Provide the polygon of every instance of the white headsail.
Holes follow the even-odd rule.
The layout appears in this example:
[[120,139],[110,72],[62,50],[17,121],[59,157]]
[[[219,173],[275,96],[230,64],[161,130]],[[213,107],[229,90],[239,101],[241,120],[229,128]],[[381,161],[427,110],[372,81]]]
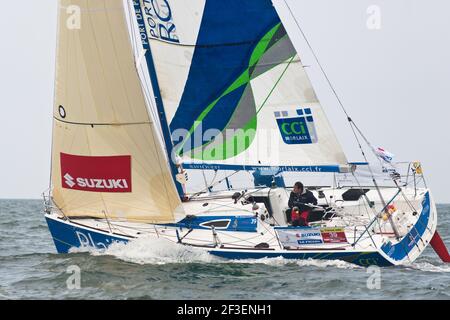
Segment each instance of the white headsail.
[[299,56],[270,0],[229,0],[225,1],[209,0],[133,0],[134,7],[144,48],[149,52],[148,60],[150,71],[153,75],[153,86],[160,111],[165,113],[175,153],[180,157],[185,168],[250,170],[262,167],[280,167],[287,171],[338,171],[348,167],[348,162],[319,102]]
[[67,217],[83,216],[160,223],[173,222],[175,214],[181,205],[162,146],[156,136],[155,127],[148,114],[136,69],[122,0],[61,0],[59,8],[59,31],[53,137],[52,170],[53,201]]

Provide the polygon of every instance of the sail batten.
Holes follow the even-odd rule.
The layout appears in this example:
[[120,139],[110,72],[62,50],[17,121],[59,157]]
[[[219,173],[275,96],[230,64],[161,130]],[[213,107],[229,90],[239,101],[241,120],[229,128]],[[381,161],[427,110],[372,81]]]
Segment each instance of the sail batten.
[[154,123],[149,121],[147,122],[142,122],[122,123],[97,123],[83,122],[85,123],[79,122],[75,122],[65,121],[54,117],[54,120],[63,123],[76,125],[85,126],[124,126],[141,125],[145,124],[150,125]]
[[[103,218],[154,223],[173,223],[178,215],[183,215],[182,208],[162,146],[157,136],[155,125],[149,115],[136,68],[126,20],[123,0],[60,0],[59,28],[52,156],[52,192],[54,204],[68,217],[84,217]],[[67,10],[71,7],[80,8],[80,25],[71,27],[66,23],[71,17]]]

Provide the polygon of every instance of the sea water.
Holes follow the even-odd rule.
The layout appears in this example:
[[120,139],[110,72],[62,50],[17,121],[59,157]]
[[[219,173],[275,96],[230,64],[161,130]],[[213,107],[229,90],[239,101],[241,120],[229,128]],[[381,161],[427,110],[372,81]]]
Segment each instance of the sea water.
[[[57,254],[43,215],[42,200],[0,200],[0,299],[215,299],[328,299],[450,299],[450,265],[444,265],[430,247],[415,263],[407,266],[376,269],[359,267],[342,261],[289,261],[281,258],[237,261],[222,260],[194,248],[186,248],[170,244],[163,240],[150,248],[144,238],[125,245],[117,244],[103,252],[90,250],[76,250],[66,255]],[[450,205],[438,205],[439,232],[446,243],[450,247]]]

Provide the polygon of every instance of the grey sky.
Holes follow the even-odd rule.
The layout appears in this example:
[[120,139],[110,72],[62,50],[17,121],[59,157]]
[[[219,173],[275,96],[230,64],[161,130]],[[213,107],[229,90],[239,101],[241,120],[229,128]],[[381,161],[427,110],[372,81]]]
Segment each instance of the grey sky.
[[[423,162],[428,181],[438,202],[450,202],[450,193],[446,190],[449,177],[450,152],[447,146],[450,135],[447,131],[450,123],[450,44],[450,20],[448,16],[450,4],[447,0],[370,0],[297,0],[294,9],[299,17],[301,24],[322,64],[351,115],[373,143],[385,147],[396,155],[398,160],[419,160]],[[24,0],[20,2],[26,10],[18,10],[15,2],[2,0],[0,14],[0,37],[3,42],[0,63],[0,119],[0,146],[2,150],[0,160],[0,198],[38,198],[48,185],[50,162],[51,122],[56,34],[56,0]],[[349,134],[345,119],[329,89],[320,74],[314,71],[311,76],[322,102],[350,160],[360,160],[354,141]],[[381,10],[381,30],[369,30],[366,25],[368,17],[367,8],[372,5],[378,5]],[[311,55],[305,51],[304,64],[314,63]]]

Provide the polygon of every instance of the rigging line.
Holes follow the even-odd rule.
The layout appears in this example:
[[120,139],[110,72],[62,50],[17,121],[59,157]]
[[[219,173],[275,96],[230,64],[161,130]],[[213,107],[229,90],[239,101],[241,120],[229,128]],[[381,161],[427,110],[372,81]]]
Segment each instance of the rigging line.
[[[409,208],[413,210],[413,212],[417,212],[418,214],[418,211],[414,206],[411,201],[407,198],[406,194],[404,193],[402,189],[401,194]],[[420,221],[420,217],[417,222],[421,224],[421,225],[431,233],[431,229],[428,226],[428,225],[429,224],[425,225]],[[416,231],[418,235],[419,233],[417,230],[416,225],[415,225],[413,227]],[[423,244],[424,242],[421,236],[419,235],[421,241],[422,241]]]
[[237,236],[230,234],[229,231],[226,231],[216,230],[217,233],[225,237],[232,238],[236,239],[236,241],[230,242],[225,243],[227,244],[241,242],[245,242],[249,243],[253,245],[256,243],[252,241],[258,238],[262,238],[263,237],[262,235],[258,233],[258,234],[249,238],[241,238]]
[[215,170],[215,173],[213,178],[210,184],[213,185],[215,182],[217,178],[218,174],[219,171],[217,170]]
[[[283,0],[285,4],[296,24],[303,37],[319,67],[327,82],[338,102],[341,108],[347,117],[348,121],[355,126],[355,127],[369,146],[372,147],[372,146],[356,125],[350,116],[338,94],[326,72],[319,60],[318,57],[300,25],[291,8],[286,0]],[[364,153],[365,160],[367,158]]]
[[285,69],[284,69],[282,73],[276,82],[271,90],[268,95],[263,102],[261,106],[257,111],[256,114],[258,115],[260,112],[265,106],[267,102],[274,92],[278,85],[281,81],[286,73],[290,65],[291,65],[295,58],[295,54],[288,62]]
[[296,24],[302,35],[308,46],[324,76],[329,85],[338,101],[342,109],[347,116],[349,118],[350,118],[348,113],[341,100],[330,80],[327,74],[321,64],[307,37],[300,25],[291,8],[287,2],[288,1],[284,0],[285,4],[289,11]]
[[[134,35],[136,31],[135,21],[132,18],[131,12],[132,8],[131,5],[133,4],[129,1],[125,1],[127,2],[127,13],[128,21],[130,26],[129,35],[131,40],[135,39],[135,37]],[[138,51],[138,49],[137,42],[135,42],[131,41],[133,50],[133,52],[137,53]]]
[[[368,140],[362,132],[358,127],[352,120],[349,116],[349,119],[352,129],[357,140],[366,162],[368,162],[367,158],[364,152],[357,136],[356,131],[360,134],[360,135],[365,141],[375,155],[376,155],[375,150]],[[386,207],[386,203],[383,197],[380,189],[376,181],[376,179],[372,169],[369,164],[368,168],[372,178],[374,184],[381,200],[383,205]],[[400,238],[400,236],[394,221],[392,217],[389,213],[389,221],[397,238]],[[404,196],[403,190],[393,178],[392,179],[400,193]],[[385,212],[388,213],[388,209],[386,208]],[[406,203],[407,202],[408,204],[408,201],[405,196]],[[414,210],[414,207],[411,208]]]
[[[121,219],[116,219],[112,221],[112,224],[115,224],[118,228],[129,229],[135,231],[143,231],[145,232],[154,230],[154,226],[150,226],[147,222],[141,222],[137,220],[131,220],[123,218]],[[135,225],[126,225],[126,223],[130,223],[130,222],[134,224]],[[100,218],[96,218],[94,220],[99,222]]]
[[112,233],[115,234],[120,234],[131,238],[135,238],[135,236],[134,236],[126,231],[123,230],[120,226],[114,225],[114,224],[110,222],[110,224],[115,230],[116,231]]
[[[363,198],[369,207],[373,212],[374,216],[377,216],[377,213],[375,207],[372,207],[370,201],[370,200],[366,194],[364,194]],[[358,178],[357,177],[353,171],[352,174],[359,187],[362,193],[364,190]],[[364,203],[364,207],[368,216],[369,220],[369,222],[371,218],[367,209],[367,207]],[[378,221],[379,228],[380,227],[381,229],[381,227]]]
[[205,188],[206,189],[209,191],[210,191],[210,187],[207,180],[205,172],[205,170],[200,171],[202,172],[203,180],[204,180]]
[[[366,162],[369,162],[364,150],[361,144],[355,129],[360,133],[362,137],[373,151],[373,149],[368,141],[352,120],[349,116],[349,118],[350,126],[364,158]],[[368,169],[370,174],[372,178],[372,182],[373,182],[376,189],[383,205],[386,209],[385,212],[387,213],[388,210],[386,206],[386,202],[382,194],[379,186],[376,180],[374,173],[372,169],[369,164]],[[398,231],[397,231],[391,216],[389,216],[389,220],[396,235],[398,238]]]
[[[213,188],[217,185],[221,183],[227,179],[228,179],[240,172],[241,171],[236,171],[234,172],[228,176],[227,176],[213,185],[209,186]],[[201,194],[209,190],[207,189],[203,190],[202,190],[192,195],[191,198],[192,200],[192,198],[200,196]]]
[[52,199],[51,201],[53,204],[57,209],[58,210],[59,210],[67,221],[71,222],[70,218],[66,215],[62,208]]
[[[152,95],[149,89],[147,88],[151,88],[151,86],[148,81],[147,77],[145,75],[145,71],[148,71],[148,68],[143,68],[145,67],[141,64],[140,66],[142,74],[142,77],[139,78],[143,78],[143,82],[145,82],[145,87],[141,82],[141,86],[144,92],[145,96],[148,101],[147,102],[153,119],[158,119],[158,117],[157,113],[155,109],[156,109],[153,103]],[[164,135],[163,134],[161,126],[158,122],[158,129],[160,132],[162,137]]]
[[242,247],[254,248],[257,243],[258,245],[258,241],[257,238],[261,237],[263,237],[259,234],[253,237],[246,239],[241,238],[227,234],[227,231],[223,232],[221,232],[217,231],[218,235],[220,235],[224,238],[229,237],[227,238],[232,238],[235,240],[225,240],[228,241],[224,244],[228,245],[232,245],[238,243],[249,243],[250,245],[251,246],[243,244],[239,246],[243,246]]
[[[148,89],[152,87],[149,84],[145,75],[145,69],[141,62],[139,66],[141,73],[142,71],[142,77],[138,69],[137,71],[139,76],[140,80],[141,87],[146,100],[147,105],[152,115],[152,119],[157,119],[152,101],[151,95]],[[128,9],[128,16],[130,23],[131,29],[130,36],[130,40],[134,48],[136,54],[139,54],[138,49],[139,46],[138,43],[141,43],[137,37],[138,32],[136,28],[135,21],[132,14],[134,8],[131,7],[131,3],[127,3],[129,4]],[[159,133],[163,136],[162,129],[158,124],[157,128]],[[136,67],[138,62],[135,56]],[[141,44],[141,48],[146,52]],[[144,85],[145,82],[145,87]]]
[[401,190],[402,197],[404,198],[405,202],[408,206],[413,212],[417,212],[418,211],[414,205],[412,203],[407,197],[405,193],[402,191],[404,190],[399,187]]
[[[142,70],[137,70],[138,75],[141,81],[140,82],[143,93],[146,100],[147,107],[147,111],[151,113],[151,119],[153,119],[153,123],[158,118],[153,101],[152,95],[149,89],[153,87],[150,85],[146,76],[146,70],[148,73],[148,68],[144,68],[143,64],[140,64],[139,67]],[[163,137],[163,133],[162,128],[160,123],[156,122],[155,122],[157,125],[157,129],[159,134]],[[166,149],[166,147],[164,144],[164,148]]]
[[[174,149],[174,144],[171,137],[170,126],[164,106],[161,89],[158,81],[158,77],[155,69],[156,67],[153,60],[150,43],[145,43],[141,41],[142,45],[147,51],[146,58],[149,76],[152,83],[152,88],[154,92],[155,103],[156,103],[159,115],[159,122],[163,132],[162,141],[166,148],[164,153],[168,155],[167,163],[170,169],[173,185],[176,189],[178,196],[182,201],[185,197],[185,189],[182,185],[177,183],[176,177],[180,172],[183,169],[181,165],[170,160]],[[134,17],[139,20],[143,17],[138,17],[138,12],[134,9]],[[148,31],[144,25],[143,31],[146,37],[149,37]]]
[[[293,12],[286,0],[283,0],[285,4],[296,24],[311,52],[325,78],[327,82],[338,102],[341,108],[347,117],[353,132],[360,148],[363,154],[365,160],[368,162],[368,160],[365,154],[354,129],[352,125],[354,125],[368,145],[371,146],[371,145],[365,137],[360,131],[350,116],[346,109],[344,105],[326,72],[319,60],[311,44],[305,34]],[[370,166],[369,165],[369,169],[374,181],[378,191],[378,185],[377,185]],[[381,198],[384,203],[384,199],[382,197],[381,192],[379,192]]]
[[[422,237],[425,233],[425,231],[421,236],[417,228],[417,224],[418,224],[420,223],[422,227],[432,233],[430,227],[429,229],[428,224],[426,225],[424,225],[420,219],[420,215],[419,217],[416,224],[413,225],[410,231],[409,229],[408,232],[405,236],[411,235],[411,231],[414,229],[416,231],[417,235],[424,246],[425,244],[426,246],[425,242]],[[420,251],[421,251],[417,243],[415,243],[415,244],[419,250]],[[417,211],[413,209],[416,213]],[[406,202],[408,201],[405,198]],[[422,214],[423,213],[419,214],[422,215]],[[405,196],[404,194],[403,196]],[[414,238],[415,240],[415,237]]]
[[[167,166],[163,166],[163,161],[162,161],[160,152],[156,151],[156,155],[158,162],[159,169],[163,179],[163,183],[169,206],[170,210],[173,211],[171,214],[172,217],[175,218],[174,211],[175,211],[172,207],[170,203],[170,198],[171,200],[169,186],[167,186],[167,179],[164,179],[165,175],[165,171],[166,169],[169,173],[170,171],[169,165]],[[160,147],[159,141],[157,141],[156,132],[156,131],[153,125],[152,128],[152,139],[154,146],[154,147],[157,151],[159,146]],[[169,159],[169,163],[171,161],[170,156],[171,155],[168,155]],[[169,179],[174,183],[173,179]],[[174,186],[175,188],[176,190],[176,186]],[[163,158],[165,158],[164,155]]]
[[[157,119],[157,115],[155,115],[155,109],[154,111],[152,100],[150,95],[148,91],[147,93],[146,87],[145,87],[142,82],[142,78],[146,86],[150,86],[149,85],[146,78],[144,73],[142,77],[139,74],[139,70],[138,73],[140,79],[141,77],[141,88],[143,92],[144,96],[144,98],[148,107],[147,106],[147,111],[150,111],[151,115],[151,119]],[[162,129],[160,125],[154,125],[158,123],[152,122],[154,128],[157,132],[162,138],[163,134]],[[163,147],[167,154],[168,154],[166,146],[164,145]],[[144,69],[142,65],[141,64],[142,72]],[[170,159],[166,159],[169,160],[170,162]]]
[[52,118],[57,121],[62,123],[74,125],[87,126],[123,126],[142,125],[147,125],[152,124],[154,123],[150,121],[148,122],[140,122],[120,123],[90,123],[74,122],[63,120],[60,119],[55,116]]
[[205,174],[205,170],[202,170],[202,172],[205,182],[206,190],[209,191],[211,190],[212,192],[212,189],[218,174],[218,170],[214,170],[215,172],[214,176],[213,177],[211,182],[209,183],[208,184],[207,179]]
[[[384,163],[379,157],[376,152],[374,147],[359,128],[355,122],[349,117],[349,121],[352,127],[352,130],[357,140],[356,130],[371,150],[372,152],[379,161],[382,168],[384,167]],[[372,169],[369,164],[368,168],[370,173],[375,180],[375,175],[372,170]],[[397,168],[391,163],[385,163],[389,166],[397,172]],[[364,153],[365,162],[369,162],[367,158]],[[363,149],[361,145],[358,140],[359,144],[361,149]],[[393,180],[392,176],[391,178],[387,180]]]
[[[272,238],[272,240],[277,240],[277,237],[276,232],[273,228],[271,231],[268,225],[267,227],[267,223],[264,221],[259,220],[261,221],[260,225],[262,225],[262,227],[266,230],[267,234],[269,234]],[[264,236],[264,234],[259,234],[262,236]],[[272,230],[274,231],[272,234]]]
[[[357,127],[355,123],[352,121],[350,117],[349,118],[350,126],[354,135],[358,145],[364,158],[367,163],[369,162],[364,150],[361,144],[357,134],[355,130],[355,128],[360,132]],[[369,164],[368,169],[370,174],[372,178],[372,180],[375,186],[379,196],[384,207],[385,205],[386,207],[386,202],[376,181],[376,179],[374,173],[372,169]],[[394,230],[396,229],[394,225],[393,221],[391,221],[392,226]],[[352,173],[357,181],[358,182],[359,182],[354,173]],[[361,136],[368,142],[362,134]],[[361,191],[363,192],[363,190],[361,187]],[[370,207],[370,202],[369,205]],[[397,236],[397,231],[396,234]]]
[[[369,232],[369,228],[373,225],[378,218],[379,217],[375,217],[369,224],[364,226],[365,227],[365,231],[362,233],[357,241],[353,243],[353,246],[357,244],[362,237],[366,232]],[[388,203],[384,205],[384,207],[381,211],[381,212],[385,212],[387,209],[388,205],[395,201],[395,200],[398,196],[400,193],[400,191],[397,191],[397,193]],[[396,237],[399,238],[397,235],[396,233]]]
[[[60,32],[62,14],[61,13],[61,8],[62,6],[60,2],[58,5],[57,31],[56,40],[55,54],[56,60],[54,66],[55,66],[54,75],[54,79],[57,79],[58,71],[59,56],[58,52],[60,42],[60,38],[61,30]],[[50,169],[49,186],[48,195],[51,202],[52,188],[53,165],[54,140],[55,129],[53,125],[52,128],[51,146],[50,161]],[[53,87],[53,103],[56,104],[57,98],[57,88],[55,84]]]

